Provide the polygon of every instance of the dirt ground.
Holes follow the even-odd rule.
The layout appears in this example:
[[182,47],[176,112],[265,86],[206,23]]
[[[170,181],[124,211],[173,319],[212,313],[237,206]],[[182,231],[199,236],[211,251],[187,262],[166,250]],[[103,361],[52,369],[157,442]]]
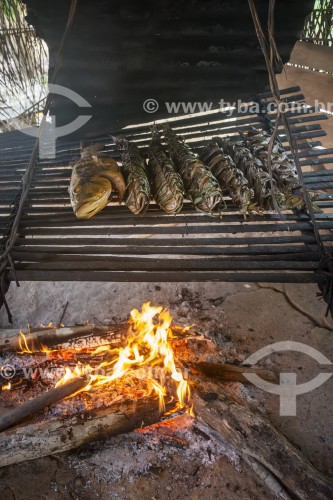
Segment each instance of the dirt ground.
[[[184,325],[195,324],[195,329],[211,336],[222,347],[227,362],[241,362],[260,348],[277,341],[288,340],[298,341],[313,347],[332,360],[332,344],[333,320],[325,318],[325,305],[316,298],[317,288],[313,285],[288,285],[205,283],[167,284],[69,283],[22,283],[19,289],[12,284],[7,297],[16,326],[47,324],[50,320],[58,323],[67,300],[68,305],[63,322],[69,326],[89,320],[115,324],[126,319],[131,309],[149,300],[152,304],[168,307],[176,323]],[[58,499],[63,498],[88,500],[93,498],[122,500],[143,499],[205,499],[226,498],[263,499],[272,498],[246,463],[230,454],[223,446],[208,451],[206,443],[198,443],[185,457],[185,451],[172,443],[165,443],[134,432],[88,445],[79,450],[52,456],[0,469],[0,489],[2,500]],[[333,381],[332,376],[326,383],[311,392],[297,397],[297,415],[293,417],[279,416],[279,396],[266,393],[251,385],[240,385],[239,390],[242,396],[255,404],[302,453],[314,466],[333,479],[332,452],[332,401],[329,397],[332,391]],[[285,351],[263,358],[259,364],[276,372],[297,373],[297,384],[311,379],[321,371],[328,371],[307,355]],[[0,313],[0,327],[8,327],[6,315],[4,309]]]

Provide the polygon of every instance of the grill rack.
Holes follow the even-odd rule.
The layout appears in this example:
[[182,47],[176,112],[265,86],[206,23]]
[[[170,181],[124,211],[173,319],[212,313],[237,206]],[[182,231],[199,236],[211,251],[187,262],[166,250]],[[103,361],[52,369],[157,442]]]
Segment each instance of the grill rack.
[[[230,202],[222,220],[198,213],[187,203],[177,216],[166,216],[153,202],[145,216],[134,216],[126,207],[112,204],[87,222],[75,219],[69,200],[68,189],[71,172],[70,164],[79,158],[79,140],[68,139],[57,142],[57,154],[55,160],[38,160],[26,205],[20,220],[19,237],[11,253],[18,281],[82,281],[147,282],[228,281],[251,282],[320,282],[323,277],[314,272],[318,269],[321,256],[315,237],[312,224],[307,213],[285,212],[282,218],[276,213],[266,213],[245,221]],[[301,163],[307,188],[319,191],[318,204],[326,212],[315,217],[322,240],[328,247],[333,240],[333,214],[328,211],[333,208],[333,170],[311,170],[333,164],[333,148],[323,149],[317,138],[327,134],[322,130],[319,121],[327,119],[326,115],[306,106],[299,87],[281,90],[281,97],[293,107],[298,106],[297,113],[289,112],[289,121],[298,144]],[[267,128],[277,115],[273,105],[267,114],[267,105],[273,100],[270,91],[257,95],[255,101],[260,103],[260,113],[233,111],[230,116],[213,110],[203,116],[181,117],[171,123],[176,132],[182,135],[194,149],[199,149],[213,135],[235,135],[251,126]],[[21,179],[29,159],[34,139],[19,132],[0,133],[0,234],[5,242],[15,210]],[[148,124],[128,127],[120,132],[146,150],[150,135],[150,128]],[[119,160],[120,156],[110,136],[95,137],[91,142],[106,142],[105,152]],[[289,151],[283,127],[278,135],[286,150]],[[11,282],[15,279],[12,269],[8,268],[7,276]]]

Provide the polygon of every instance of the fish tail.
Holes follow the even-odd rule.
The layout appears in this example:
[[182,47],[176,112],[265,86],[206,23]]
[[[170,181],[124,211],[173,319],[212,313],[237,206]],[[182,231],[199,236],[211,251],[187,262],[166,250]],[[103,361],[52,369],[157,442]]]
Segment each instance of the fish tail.
[[94,143],[88,146],[84,147],[84,142],[85,141],[81,140],[80,145],[81,153],[81,157],[82,159],[86,159],[90,158],[95,154],[103,150],[106,144],[102,143]]
[[128,143],[128,141],[125,136],[121,135],[117,136],[113,136],[111,134],[110,136],[119,149],[124,149],[127,147]]

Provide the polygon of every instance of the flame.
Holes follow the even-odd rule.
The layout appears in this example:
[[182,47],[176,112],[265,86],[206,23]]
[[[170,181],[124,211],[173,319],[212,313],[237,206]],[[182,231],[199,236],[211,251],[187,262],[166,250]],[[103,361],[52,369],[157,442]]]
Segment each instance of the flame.
[[2,391],[8,390],[12,389],[10,388],[12,387],[10,382],[7,384],[2,386]]
[[20,350],[20,353],[27,353],[31,354],[35,352],[37,352],[32,345],[29,347],[27,338],[21,330],[18,341],[18,342]]
[[[34,354],[42,352],[47,353],[51,352],[51,350],[47,347],[43,345],[40,346],[40,348],[35,347],[34,342],[27,337],[21,330],[19,336],[18,342],[20,350],[17,354]],[[30,334],[30,330],[28,327],[28,334]],[[29,341],[30,343],[32,345],[29,345]]]
[[[149,370],[145,370],[145,378],[147,382],[147,395],[153,391],[158,395],[161,412],[165,409],[164,399],[167,394],[167,387],[172,383],[175,387],[180,407],[186,407],[190,398],[190,391],[188,383],[181,370],[177,368],[173,351],[169,341],[172,337],[171,323],[172,319],[168,311],[160,307],[152,307],[149,302],[143,305],[141,312],[136,309],[132,310],[130,317],[131,330],[134,336],[128,339],[126,347],[118,349],[116,360],[102,362],[97,368],[93,368],[89,365],[78,363],[73,370],[67,367],[64,377],[57,382],[56,386],[62,385],[75,377],[87,377],[87,385],[82,390],[86,391],[95,386],[110,384],[128,374],[136,376],[140,367],[149,366]],[[95,353],[105,350],[105,345],[95,349]]]
[[159,409],[161,413],[164,413],[165,411],[165,403],[164,399],[166,395],[166,391],[165,387],[164,387],[157,382],[155,381],[151,381],[152,389],[155,391],[159,398]]

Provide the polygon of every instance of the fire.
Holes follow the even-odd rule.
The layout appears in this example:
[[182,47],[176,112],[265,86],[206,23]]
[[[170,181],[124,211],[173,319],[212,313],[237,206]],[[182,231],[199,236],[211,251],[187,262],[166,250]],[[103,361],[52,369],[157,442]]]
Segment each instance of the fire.
[[153,391],[158,395],[161,411],[165,409],[164,399],[167,394],[170,385],[174,385],[180,407],[186,407],[190,398],[190,391],[188,383],[181,370],[177,367],[170,340],[172,336],[171,324],[172,319],[168,311],[160,307],[153,307],[148,303],[144,303],[141,312],[136,309],[132,310],[130,322],[133,336],[129,338],[125,347],[118,350],[116,359],[110,362],[103,361],[96,369],[86,364],[77,364],[74,369],[66,368],[65,376],[56,384],[61,385],[76,377],[87,377],[87,384],[83,390],[87,391],[94,387],[112,383],[126,375],[139,376],[140,368],[147,367],[144,371],[147,384],[147,395]]
[[10,382],[7,384],[2,386],[1,390],[3,391],[8,390],[12,389],[11,388],[11,384]]
[[64,376],[57,382],[56,387],[64,384],[75,378],[83,377],[88,381],[82,391],[88,391],[95,387],[114,383],[122,379],[125,375],[129,378],[144,379],[147,387],[146,394],[154,393],[158,396],[161,411],[165,410],[165,397],[176,393],[179,405],[182,409],[188,405],[190,398],[190,389],[182,371],[176,365],[176,361],[170,341],[173,337],[171,326],[172,319],[168,311],[162,307],[152,307],[149,302],[143,305],[141,311],[133,309],[130,315],[130,334],[126,346],[116,349],[109,344],[91,348],[50,349],[42,344],[38,348],[21,330],[19,340],[20,354],[30,354],[43,353],[50,359],[59,359],[63,361],[76,359],[77,354],[87,354],[94,356],[106,353],[108,361],[104,361],[95,368],[86,363],[77,362],[74,368],[66,367]]

